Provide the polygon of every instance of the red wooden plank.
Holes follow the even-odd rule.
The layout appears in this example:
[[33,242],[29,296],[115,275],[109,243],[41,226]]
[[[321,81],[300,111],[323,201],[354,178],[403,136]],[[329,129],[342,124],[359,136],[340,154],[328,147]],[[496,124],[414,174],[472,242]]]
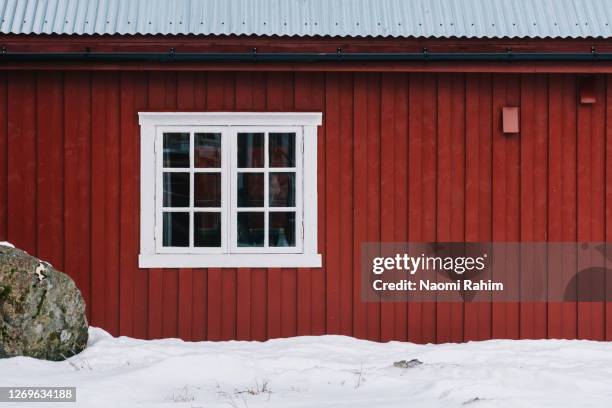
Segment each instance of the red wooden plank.
[[[36,90],[34,73],[9,73],[7,96],[7,172],[7,239],[17,247],[31,254],[36,254],[36,161],[31,159],[36,151],[36,119],[35,104]],[[74,276],[76,269],[71,267],[70,273]]]
[[8,160],[7,137],[8,110],[7,83],[7,73],[0,73],[0,123],[5,124],[0,127],[0,240],[7,240],[7,226],[8,218],[7,214],[8,196],[7,192],[8,178]]
[[176,76],[176,106],[179,111],[188,111],[195,110],[196,102],[196,90],[200,89],[200,103],[205,99],[203,96],[203,92],[205,92],[205,88],[200,88],[196,85],[196,73],[187,72]]
[[252,305],[251,294],[251,269],[247,268],[241,268],[237,270],[237,300],[236,310],[237,318],[236,335],[238,340],[251,340],[251,309]]
[[[65,75],[64,103],[65,107],[64,130],[65,165],[64,164],[65,192],[64,220],[65,224],[65,268],[67,273],[76,278],[75,281],[88,305],[90,300],[90,211],[90,192],[91,162],[90,155],[91,149],[89,136],[91,131],[90,120],[91,97],[90,76],[86,73],[70,73]],[[88,319],[91,311],[88,307]]]
[[[547,185],[546,169],[548,157],[547,153],[548,137],[548,103],[547,84],[540,77],[533,75],[522,76],[521,83],[521,207],[520,225],[521,241],[530,242],[545,242],[547,237],[546,229]],[[542,302],[534,302],[529,299],[523,299],[520,305],[520,338],[546,338],[546,304]],[[530,289],[542,282],[534,276],[528,276],[521,274],[521,286]],[[534,258],[533,252],[525,251],[521,256],[521,263],[531,268],[538,258]],[[542,262],[539,267],[546,268],[546,264]],[[525,267],[521,270],[530,270]]]
[[[408,238],[408,164],[410,157],[408,153],[408,146],[409,130],[408,121],[409,103],[408,74],[396,74],[393,83],[394,113],[394,125],[393,129],[394,145],[393,153],[394,161],[394,182],[393,187],[394,212],[393,217],[394,221],[393,242],[407,242]],[[408,306],[406,302],[394,302],[394,340],[407,341],[407,318]],[[403,297],[403,293],[398,295]]]
[[[605,209],[604,205],[605,171],[605,127],[604,116],[605,108],[602,103],[577,105],[577,236],[578,242],[604,242],[605,230]],[[604,312],[604,302],[597,301],[593,302],[577,302],[577,337],[595,340],[603,340],[605,331]],[[594,293],[606,283],[603,270],[595,274],[587,275],[578,275],[578,287],[580,292]],[[594,86],[591,96],[598,101],[603,101],[605,97],[604,92],[604,83],[600,77],[591,81]],[[581,265],[582,256],[578,265],[578,271],[593,264],[603,267],[604,263],[598,259],[584,260],[587,265]]]
[[[408,194],[409,198],[408,205],[408,227],[407,242],[417,242],[421,239],[421,216],[423,208],[422,180],[423,166],[423,125],[422,121],[423,107],[423,96],[424,90],[422,76],[412,73],[409,77],[409,115],[408,119],[409,127],[408,154],[410,158],[408,162]],[[421,326],[423,305],[413,296],[408,306],[407,330],[409,342],[422,342],[422,333]]]
[[[435,242],[436,238],[436,165],[437,145],[436,122],[437,110],[436,93],[437,83],[435,75],[412,74],[410,78],[409,91],[409,158],[409,196],[408,223],[410,227],[408,234],[408,242]],[[417,299],[408,306],[408,341],[423,343],[436,342],[436,302],[426,301],[416,302]]]
[[107,133],[105,137],[106,182],[105,213],[107,239],[104,243],[106,260],[105,307],[105,329],[114,335],[118,335],[119,331],[120,257],[120,216],[121,212],[120,197],[121,182],[120,169],[120,131],[121,127],[120,120],[120,98],[119,73],[114,73],[105,78],[107,88],[106,125]]
[[293,111],[295,103],[294,93],[295,89],[294,84],[294,77],[292,73],[288,72],[280,72],[276,73],[266,73],[267,76],[266,81],[267,88],[266,97],[266,106],[269,111]]
[[[535,119],[534,115],[537,104],[535,100],[535,91],[534,86],[537,79],[531,76],[521,76],[521,100],[520,104],[522,113],[521,120],[521,130],[520,187],[521,201],[520,226],[521,240],[528,241],[535,241],[535,211],[534,204],[535,196],[541,192],[535,190],[534,166],[536,138]],[[535,327],[533,308],[533,303],[523,301],[520,306],[520,338],[533,338]],[[521,273],[521,287],[532,288],[535,282],[532,276]],[[521,265],[531,265],[534,260],[532,253],[528,250],[521,253]]]
[[[451,150],[453,142],[451,135],[451,129],[462,124],[452,122],[457,118],[452,115],[453,110],[457,107],[452,106],[451,84],[452,78],[450,74],[441,74],[438,76],[437,95],[437,116],[436,120],[438,144],[437,153],[437,201],[436,234],[438,241],[445,242],[449,242],[451,238],[452,221],[450,208],[453,192],[451,188],[452,183],[453,173],[458,170],[455,163],[452,162]],[[442,316],[447,312],[442,313],[438,310],[437,320],[448,318],[448,316]],[[447,324],[449,322],[442,322],[438,321],[438,326]]]
[[354,280],[353,293],[353,336],[360,338],[367,338],[367,304],[361,301],[362,282],[361,269],[361,243],[368,240],[366,227],[369,214],[367,210],[366,202],[368,193],[365,181],[367,177],[367,166],[368,153],[366,144],[367,136],[367,75],[357,73],[354,77],[354,114],[353,118],[354,128],[353,162],[354,166],[353,191],[353,262]]
[[339,129],[342,146],[340,150],[340,178],[339,182],[340,202],[339,224],[340,228],[340,269],[339,308],[340,306],[339,327],[340,333],[344,335],[353,335],[353,304],[354,270],[353,255],[354,251],[353,244],[353,207],[354,199],[353,195],[354,175],[353,150],[354,149],[353,126],[354,95],[353,88],[354,79],[352,75],[343,75],[339,78],[340,88],[339,94],[340,112],[340,125]]
[[[206,110],[207,92],[207,72],[197,72],[194,74],[193,85],[193,91],[194,95],[193,100],[194,103],[193,108],[194,110],[201,111]],[[179,95],[179,104],[180,102],[180,93]],[[179,79],[182,77],[179,75]]]
[[[368,217],[366,225],[367,233],[367,240],[370,242],[379,242],[381,238],[380,233],[380,216],[381,212],[380,193],[381,182],[380,177],[380,148],[381,144],[380,139],[381,135],[380,124],[380,75],[376,74],[370,74],[367,78],[367,104],[368,114],[366,120],[366,126],[367,136],[365,142],[367,147],[368,155],[366,164],[367,168],[367,175],[366,180],[368,197],[366,201],[367,205]],[[380,319],[380,302],[369,302],[367,306],[367,338],[371,340],[380,341]]]
[[[577,215],[576,226],[577,242],[589,242],[596,231],[592,231],[591,218],[599,218],[597,214],[593,213],[590,204],[593,200],[601,200],[602,198],[595,195],[593,190],[595,185],[603,180],[598,180],[597,163],[603,164],[603,160],[598,160],[599,153],[590,151],[592,147],[599,147],[598,142],[594,133],[597,119],[593,117],[593,104],[584,105],[583,97],[590,98],[594,97],[591,80],[589,95],[582,95],[586,91],[584,86],[587,81],[581,80],[578,86],[580,103],[576,107],[577,113],[576,122],[577,130],[576,155],[577,205],[576,209]],[[577,338],[591,338],[592,331],[597,330],[594,313],[594,304],[590,302],[583,302],[577,301]],[[594,285],[601,285],[605,283],[603,272],[587,278],[577,275],[577,285],[579,293]],[[577,262],[576,269],[581,270],[589,264],[586,259],[580,256]],[[598,150],[603,153],[602,149]]]
[[[490,115],[482,112],[491,112],[491,76],[466,75],[466,122],[465,141],[466,157],[465,192],[465,241],[470,242],[487,242],[491,240],[491,152],[492,120]],[[464,306],[464,340],[483,340],[491,338],[491,302],[466,302]]]
[[[563,115],[561,119],[562,125],[561,137],[563,145],[561,159],[563,164],[562,171],[562,232],[561,240],[565,242],[576,242],[577,236],[577,157],[577,100],[576,77],[564,76],[562,88],[562,105]],[[562,337],[571,339],[577,337],[577,302],[563,302],[563,320]],[[565,277],[574,273],[576,266],[576,254],[568,253],[564,259],[562,270]]]
[[[452,198],[449,209],[451,220],[451,227],[449,233],[449,239],[453,242],[465,242],[465,169],[466,165],[465,158],[465,76],[461,74],[454,74],[451,78],[451,103],[453,107],[451,111],[451,122],[453,126],[451,130],[451,150],[450,154],[452,166],[452,181],[450,186]],[[464,305],[460,303],[450,303],[449,319],[448,340],[452,342],[459,342],[464,340]]]
[[193,291],[193,272],[191,268],[180,268],[178,272],[179,276],[178,287],[178,337],[179,337],[185,340],[193,340],[192,330],[194,322],[192,317],[193,311],[193,305],[192,305],[195,295]]
[[237,293],[237,278],[238,270],[234,269],[222,269],[221,272],[221,306],[219,310],[213,310],[210,312],[221,312],[221,340],[237,339],[237,327],[238,323],[237,308],[238,304]]
[[106,263],[106,248],[105,243],[112,239],[106,233],[107,222],[105,209],[107,193],[106,167],[107,163],[105,146],[108,144],[106,138],[109,132],[107,128],[108,119],[106,115],[106,108],[112,103],[107,98],[107,73],[100,73],[92,75],[91,82],[91,93],[96,96],[91,100],[91,222],[91,268],[90,268],[92,291],[90,304],[91,314],[90,324],[97,326],[103,326],[105,322],[106,274],[110,268]]
[[207,295],[207,340],[217,341],[222,339],[222,273],[228,272],[217,268],[211,268],[208,270]]
[[[395,76],[383,75],[381,79],[380,122],[380,220],[380,242],[394,242],[395,217],[395,181],[396,165],[394,152],[395,148],[395,140],[402,137],[394,133],[395,107],[394,91],[395,87]],[[390,301],[380,301],[380,340],[384,342],[394,339],[395,331],[395,304]]]
[[209,308],[207,296],[207,279],[208,271],[205,269],[194,269],[192,273],[192,294],[193,298],[192,303],[192,319],[191,328],[192,340],[197,341],[207,340],[207,312]]
[[[493,103],[492,107],[493,123],[492,182],[493,192],[492,204],[493,208],[492,225],[492,238],[493,242],[503,242],[508,241],[507,232],[508,203],[507,196],[513,194],[509,190],[507,177],[508,167],[513,165],[509,161],[507,150],[508,139],[502,134],[501,111],[506,102],[506,86],[507,76],[496,76],[493,80]],[[507,328],[508,320],[506,304],[499,302],[494,302],[492,306],[492,336],[495,338],[506,338],[509,334]]]
[[163,334],[163,320],[162,316],[163,302],[163,275],[168,271],[164,269],[154,268],[149,270],[148,291],[148,299],[150,300],[148,308],[148,330],[147,337],[150,339],[154,339],[161,338]]
[[233,73],[219,72],[209,72],[207,76],[206,101],[206,105],[208,109],[213,111],[227,109],[233,109],[235,101],[235,81]]
[[167,268],[162,270],[162,295],[159,299],[162,306],[162,337],[166,338],[171,337],[177,337],[178,327],[178,300],[179,294],[178,269],[169,269]]
[[143,104],[146,97],[146,78],[136,73],[121,73],[120,82],[120,171],[121,182],[120,195],[120,283],[120,306],[119,331],[121,335],[136,336],[143,338],[147,337],[149,279],[146,271],[136,269],[139,244],[139,226],[138,222],[139,206],[139,172],[138,168],[139,160],[133,160],[139,156],[139,131],[136,112],[143,108]]
[[300,336],[313,334],[312,321],[312,278],[316,270],[307,268],[298,268],[296,272],[296,287],[297,293],[295,310],[296,312],[296,332],[294,335]]
[[281,272],[281,328],[281,337],[285,337],[296,336],[298,332],[297,323],[298,294],[297,291],[298,284],[297,277],[297,269],[282,269]]
[[[548,82],[549,88],[549,135],[548,188],[548,241],[553,242],[562,242],[562,206],[557,203],[562,203],[562,159],[563,141],[561,137],[563,112],[561,106],[563,77],[555,75],[550,77]],[[563,305],[560,301],[548,302],[548,324],[547,337],[552,338],[561,338],[563,322]],[[562,260],[551,257],[548,262],[549,287],[561,280],[554,278],[561,268]]]
[[326,315],[327,333],[339,334],[340,298],[339,294],[341,272],[340,259],[340,191],[338,187],[340,183],[340,153],[341,149],[340,134],[340,106],[339,102],[340,94],[339,83],[340,77],[336,74],[328,74],[326,78],[325,87],[326,91],[325,98],[326,109],[325,124],[325,179],[323,185],[325,189],[325,207],[319,210],[324,211],[326,221],[325,225],[326,247],[324,248],[326,277]]
[[[63,270],[63,196],[57,193],[63,190],[63,89],[62,84],[63,78],[61,73],[42,74],[38,73],[36,78],[37,84],[36,105],[37,151],[37,189],[36,211],[37,227],[37,253],[39,257],[49,262],[59,269]],[[37,108],[44,105],[44,109]]]
[[251,270],[252,284],[252,290],[251,297],[252,301],[251,308],[251,339],[259,341],[263,341],[267,339],[267,303],[268,299],[267,292],[267,282],[268,270],[261,268]]
[[[520,190],[519,183],[520,163],[519,159],[520,145],[520,137],[516,135],[506,135],[502,134],[501,117],[502,106],[518,104],[520,93],[518,77],[512,76],[497,76],[493,82],[493,208],[493,242],[515,242],[519,240],[519,210]],[[519,338],[519,312],[518,303],[508,302],[494,302],[493,307],[493,337],[508,338]],[[506,259],[505,265],[510,269],[514,269],[515,256],[509,255]],[[518,276],[516,281],[509,282],[508,285],[518,285]]]
[[[549,88],[549,109],[550,115],[549,142],[549,242],[576,242],[576,100],[575,77],[551,76]],[[549,303],[548,320],[549,327],[548,336],[555,338],[576,338],[577,325],[576,302]],[[553,285],[557,282],[563,282],[568,275],[576,268],[576,258],[574,253],[564,253],[563,259],[549,259],[549,285]]]
[[[540,242],[544,242],[548,239],[547,228],[548,188],[548,162],[549,158],[548,153],[549,135],[548,131],[549,127],[548,104],[548,84],[545,77],[539,77],[535,84],[535,118],[533,126],[535,130],[533,138],[535,140],[534,151],[534,164],[533,168],[534,188],[534,198],[533,202],[534,208],[534,215],[533,230],[534,236],[533,241]],[[545,302],[539,302],[533,306],[534,337],[541,338],[546,338],[547,334],[547,306]],[[542,268],[546,268],[545,264]]]
[[[423,89],[422,131],[423,130],[421,152],[422,156],[422,179],[417,181],[421,187],[422,215],[415,215],[421,219],[413,224],[420,228],[419,239],[423,242],[434,242],[436,238],[436,204],[437,200],[436,183],[437,173],[436,162],[437,148],[438,148],[436,123],[437,111],[436,91],[437,85],[437,79],[435,75],[422,75]],[[433,301],[422,302],[421,309],[421,340],[426,343],[436,342],[436,305]]]
[[279,268],[268,268],[267,291],[267,338],[276,338],[281,337],[281,286],[282,270]]

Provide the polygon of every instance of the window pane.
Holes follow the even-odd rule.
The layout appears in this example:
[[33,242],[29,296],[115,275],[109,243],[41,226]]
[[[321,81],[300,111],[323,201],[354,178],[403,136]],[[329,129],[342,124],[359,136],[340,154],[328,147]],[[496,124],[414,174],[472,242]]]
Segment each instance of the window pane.
[[257,168],[264,167],[264,133],[238,133],[238,168]]
[[237,215],[238,235],[237,240],[238,238],[237,245],[240,247],[262,247],[264,244],[264,212],[239,212]]
[[189,207],[189,194],[190,188],[189,184],[190,182],[189,173],[171,173],[165,172],[163,175],[163,207]]
[[237,183],[238,193],[238,207],[264,207],[264,173],[238,173],[238,179]]
[[163,166],[167,168],[186,168],[190,167],[189,156],[189,142],[190,137],[189,133],[164,133],[163,138]]
[[295,212],[269,212],[269,246],[274,247],[295,247]]
[[295,133],[269,133],[269,167],[295,167]]
[[295,206],[295,173],[291,172],[286,172],[282,173],[269,173],[269,207],[291,207]]
[[194,207],[221,207],[221,173],[194,173]]
[[189,213],[185,212],[163,212],[163,247],[189,247]]
[[199,247],[221,247],[221,214],[217,212],[194,212],[194,246]]
[[221,133],[196,133],[194,136],[194,166],[197,168],[221,168]]

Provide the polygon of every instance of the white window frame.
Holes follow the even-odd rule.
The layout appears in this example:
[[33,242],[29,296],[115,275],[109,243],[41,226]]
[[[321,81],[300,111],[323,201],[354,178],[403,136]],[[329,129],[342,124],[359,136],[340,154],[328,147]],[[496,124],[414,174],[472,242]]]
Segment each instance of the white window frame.
[[[141,195],[139,268],[217,267],[320,267],[322,262],[317,246],[317,128],[322,122],[322,114],[318,112],[139,112],[139,121],[141,128]],[[236,155],[236,138],[238,132],[296,132],[296,168],[291,170],[296,172],[296,247],[253,248],[236,246],[227,231],[222,231],[221,248],[177,248],[161,246],[161,216],[162,182],[161,171],[163,152],[161,141],[163,132],[209,132],[222,133],[222,168],[229,169],[231,184],[235,183],[237,170],[235,165],[229,167],[230,155]],[[222,228],[231,226],[231,236],[237,233],[236,204],[237,200],[235,188],[227,189],[228,182],[222,181]],[[267,186],[269,172],[282,172],[284,168],[268,168],[268,135],[265,136],[266,166],[263,170]],[[189,207],[184,211],[193,210],[193,197]],[[264,196],[267,204],[268,194],[267,187]],[[193,174],[193,153],[190,165]],[[267,246],[268,232],[266,228],[265,240]],[[194,239],[190,231],[190,244]],[[190,230],[193,226],[193,220],[190,220]],[[266,215],[265,220],[266,226],[269,219]]]

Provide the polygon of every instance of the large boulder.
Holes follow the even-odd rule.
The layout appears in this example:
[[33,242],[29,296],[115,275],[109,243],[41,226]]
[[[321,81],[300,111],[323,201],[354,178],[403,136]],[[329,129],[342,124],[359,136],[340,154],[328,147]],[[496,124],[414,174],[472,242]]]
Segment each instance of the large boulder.
[[56,270],[49,264],[10,246],[0,244],[0,357],[27,356],[43,359],[59,361],[77,354],[86,347],[88,336],[88,325],[85,314],[85,303],[73,280],[65,274]]

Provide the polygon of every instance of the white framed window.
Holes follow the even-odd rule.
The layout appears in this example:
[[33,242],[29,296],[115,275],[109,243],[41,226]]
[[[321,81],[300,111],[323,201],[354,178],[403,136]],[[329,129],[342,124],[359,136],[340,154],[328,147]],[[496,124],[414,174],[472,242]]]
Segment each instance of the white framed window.
[[139,267],[321,267],[321,258],[317,250],[317,126],[321,124],[322,113],[216,112],[140,112],[141,138],[141,252],[139,258]]

